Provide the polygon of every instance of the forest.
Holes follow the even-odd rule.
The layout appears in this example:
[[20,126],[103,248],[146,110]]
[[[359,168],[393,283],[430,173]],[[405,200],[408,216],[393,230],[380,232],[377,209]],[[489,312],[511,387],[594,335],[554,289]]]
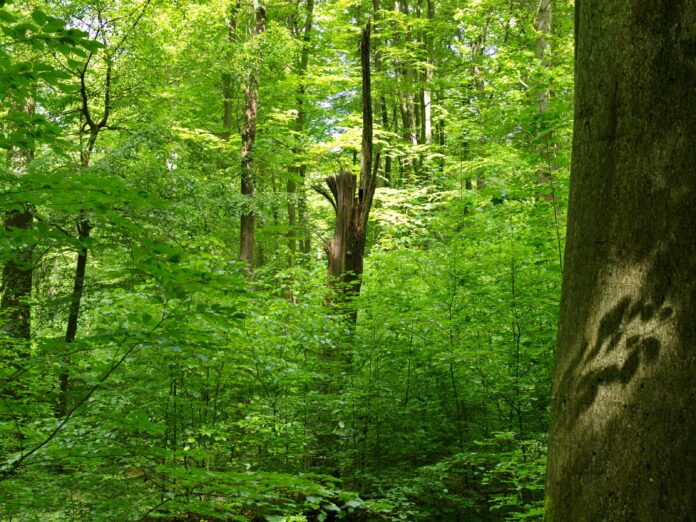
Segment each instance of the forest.
[[0,0],[0,521],[29,521],[488,522],[513,520],[690,522],[696,513],[696,0]]

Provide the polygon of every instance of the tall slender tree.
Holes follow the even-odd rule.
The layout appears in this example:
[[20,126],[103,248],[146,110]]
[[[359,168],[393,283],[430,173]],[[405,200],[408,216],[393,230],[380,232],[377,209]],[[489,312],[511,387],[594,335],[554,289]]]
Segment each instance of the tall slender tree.
[[[384,21],[384,16],[381,10],[380,0],[373,0],[373,8],[375,19],[375,23],[372,30],[371,45],[374,56],[375,71],[380,80],[383,81],[383,73],[384,71],[382,51],[381,47],[386,44],[386,39],[379,37],[378,29],[379,23]],[[389,107],[385,93],[385,89],[383,86],[376,101],[375,99],[375,109],[381,121],[382,131],[389,131]],[[384,163],[383,178],[388,185],[391,181],[391,166],[392,160],[391,155],[387,152],[384,156]],[[382,146],[378,147],[381,153]]]
[[[553,141],[553,132],[545,126],[544,119],[549,110],[549,105],[551,97],[551,91],[546,81],[544,85],[539,85],[536,97],[540,122],[538,130],[538,138],[541,142],[536,149],[541,157],[542,166],[539,173],[539,184],[543,186],[553,183],[553,171],[555,167],[554,157],[555,149]],[[549,38],[552,32],[552,0],[540,0],[534,24],[537,31],[536,51],[535,55],[540,64],[546,67],[550,66],[550,47]],[[547,200],[552,200],[552,194],[540,193],[540,197]]]
[[[222,137],[225,141],[229,140],[232,131],[233,115],[233,99],[234,95],[232,74],[227,71],[222,74],[221,81],[221,91],[223,99],[223,116],[222,120],[223,126]],[[237,18],[241,5],[241,0],[234,0],[230,5],[228,16],[226,21],[227,29],[227,42],[230,48],[237,38]]]
[[[311,245],[309,222],[307,207],[305,182],[307,167],[304,157],[305,152],[301,143],[293,148],[293,152],[295,164],[291,170],[291,175],[287,181],[287,191],[289,196],[287,209],[288,213],[289,235],[289,267],[294,264],[299,239],[300,251],[305,254],[309,253]],[[292,31],[295,36],[301,38],[301,47],[295,66],[299,82],[296,95],[296,106],[295,129],[300,140],[305,129],[306,111],[305,95],[306,91],[306,79],[309,62],[314,14],[314,0],[306,0],[305,4],[304,23],[301,29],[296,22],[296,17],[292,18]],[[300,224],[298,228],[298,217]]]
[[[433,135],[432,122],[432,86],[434,61],[433,36],[431,32],[427,31],[424,38],[427,56],[423,78],[422,96],[423,102],[423,143],[430,145],[432,142]],[[427,19],[430,25],[428,27],[430,28],[435,18],[435,4],[434,0],[427,0]]]
[[[246,264],[249,277],[253,274],[254,221],[254,210],[250,201],[255,192],[253,165],[253,150],[256,138],[259,95],[259,82],[260,66],[257,58],[249,72],[244,92],[245,98],[244,126],[242,132],[241,165],[241,195],[249,200],[241,216],[240,251],[240,257]],[[266,6],[261,0],[254,0],[254,24],[253,34],[256,38],[266,32]]]
[[[107,59],[107,63],[104,75],[103,107],[100,119],[94,119],[90,107],[90,98],[86,84],[86,77],[92,56],[90,55],[83,66],[77,72],[80,82],[80,93],[81,139],[84,133],[88,136],[86,142],[81,141],[80,160],[80,168],[85,170],[89,167],[98,137],[102,130],[108,125],[111,109],[111,93],[112,69],[111,60]],[[77,255],[65,335],[65,343],[69,344],[74,342],[76,338],[86,275],[88,255],[88,246],[93,225],[89,218],[89,209],[81,209],[76,220],[76,227],[79,245]],[[69,382],[69,362],[65,360],[59,377],[60,387],[60,395],[56,413],[59,417],[65,415],[67,410]]]
[[[104,47],[104,70],[100,72],[102,80],[99,90],[96,94],[88,88],[88,75],[96,57],[95,52],[90,52],[82,65],[74,71],[79,81],[80,149],[80,169],[86,170],[90,165],[97,141],[101,133],[109,127],[112,110],[112,98],[113,64],[132,32],[138,25],[150,4],[150,0],[146,0],[133,16],[133,21],[125,31],[109,46],[107,31],[108,22],[101,11],[96,12],[97,37],[101,40]],[[76,340],[86,277],[90,237],[93,229],[89,209],[83,207],[76,218],[77,243],[78,247],[71,295],[64,339],[66,344],[71,344]],[[59,376],[60,393],[56,413],[59,417],[65,415],[68,406],[69,372],[69,365],[66,359]],[[101,114],[97,115],[93,105],[95,98],[101,101]]]
[[638,0],[615,2],[584,0],[576,3],[576,75],[575,120],[567,241],[553,395],[549,466],[547,482],[546,519],[550,521],[691,520],[696,512],[696,367],[696,279],[696,211],[696,121],[693,104],[696,99],[696,56],[694,45],[696,0],[651,3]]

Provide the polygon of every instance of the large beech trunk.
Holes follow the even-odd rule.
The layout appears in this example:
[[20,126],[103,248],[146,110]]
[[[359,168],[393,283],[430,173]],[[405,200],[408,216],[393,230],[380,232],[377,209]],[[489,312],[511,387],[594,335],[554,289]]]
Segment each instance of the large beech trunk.
[[566,250],[553,395],[546,515],[548,521],[693,521],[696,513],[696,246],[696,120],[693,109],[696,98],[696,0],[666,2],[582,0],[576,3],[576,74],[575,123]]

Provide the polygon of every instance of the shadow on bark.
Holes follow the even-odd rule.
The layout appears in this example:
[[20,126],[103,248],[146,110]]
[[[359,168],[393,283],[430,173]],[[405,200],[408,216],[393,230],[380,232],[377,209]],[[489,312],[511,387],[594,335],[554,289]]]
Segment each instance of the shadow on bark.
[[566,367],[559,387],[564,398],[556,407],[562,419],[558,428],[568,434],[556,451],[564,473],[574,475],[546,508],[563,514],[561,519],[588,522],[599,520],[613,521],[692,520],[696,509],[696,497],[692,493],[696,487],[696,454],[693,450],[693,420],[696,391],[693,378],[696,361],[693,341],[696,337],[696,285],[688,281],[684,286],[685,267],[693,257],[669,256],[669,247],[653,253],[648,270],[644,272],[637,291],[621,297],[602,315],[590,340],[585,339],[582,349]]
[[[573,382],[577,383],[567,419],[571,423],[594,404],[601,388],[617,384],[625,386],[631,382],[643,366],[654,366],[658,362],[662,349],[662,343],[654,334],[668,321],[672,319],[675,313],[673,307],[666,304],[667,297],[664,290],[669,287],[671,270],[669,260],[662,256],[658,255],[645,275],[638,297],[624,296],[603,315],[597,327],[595,336],[593,341],[584,340],[582,348],[563,373],[561,389],[573,389]],[[600,364],[602,360],[613,360],[620,359],[616,362]],[[589,369],[599,362],[599,367]]]

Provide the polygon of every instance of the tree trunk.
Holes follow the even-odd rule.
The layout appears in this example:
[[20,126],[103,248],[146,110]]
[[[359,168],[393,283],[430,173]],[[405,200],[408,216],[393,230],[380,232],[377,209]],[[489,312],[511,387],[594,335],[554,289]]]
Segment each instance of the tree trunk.
[[[381,119],[382,130],[389,131],[389,117],[388,113],[389,109],[384,91],[382,88],[376,103],[376,111]],[[376,74],[381,77],[383,69],[382,58],[382,54],[379,47],[375,41],[378,37],[377,32],[377,23],[373,29],[372,46],[374,50],[374,61]],[[389,154],[385,154],[384,177],[386,184],[390,184],[391,179],[391,158]],[[384,19],[380,12],[380,0],[373,0],[373,10],[376,22]],[[382,147],[379,148],[381,152]]]
[[[77,220],[76,226],[78,234],[79,248],[77,254],[76,266],[73,281],[73,288],[71,296],[65,336],[65,343],[70,344],[74,342],[76,337],[81,309],[81,302],[84,290],[88,253],[88,244],[92,227],[87,210],[81,210]],[[59,375],[59,387],[60,391],[56,413],[57,418],[65,415],[68,409],[69,371],[69,357],[64,357],[63,366]],[[93,127],[85,149],[81,154],[81,168],[85,169],[89,166],[100,128]]]
[[[89,134],[87,142],[80,151],[80,168],[86,170],[89,166],[100,131],[108,125],[111,109],[111,93],[112,65],[108,60],[105,72],[103,96],[104,108],[100,120],[94,120],[90,106],[90,100],[86,85],[86,78],[89,59],[83,69],[79,71],[81,106],[79,110],[84,121],[82,128],[87,130]],[[89,239],[92,228],[89,218],[89,213],[88,209],[82,209],[77,218],[76,229],[77,227],[79,245],[69,310],[66,327],[65,343],[69,344],[74,342],[77,332],[86,273]],[[60,392],[55,416],[61,417],[65,415],[68,410],[69,368],[69,357],[64,357],[63,364],[59,377]]]
[[424,76],[423,99],[423,113],[424,143],[430,145],[432,142],[432,129],[431,92],[433,76],[434,56],[432,32],[433,28],[432,23],[435,17],[435,7],[434,0],[427,0],[427,17],[430,24],[429,29],[426,33],[425,43],[428,56]]
[[311,251],[311,233],[308,207],[307,203],[306,188],[304,184],[306,177],[307,166],[304,164],[300,166],[299,173],[299,177],[303,182],[298,198],[298,218],[301,225],[301,231],[299,245],[300,251],[304,254],[309,255]]
[[[538,174],[538,182],[540,186],[537,196],[537,200],[553,201],[553,186],[549,187],[554,181],[555,162],[554,158],[556,146],[553,142],[553,132],[549,130],[545,124],[545,115],[548,111],[551,97],[551,92],[548,85],[541,85],[536,96],[540,117],[540,124],[538,130],[539,145],[537,147],[537,151],[542,160],[542,165]],[[538,32],[535,57],[544,67],[549,67],[549,52],[550,48],[548,39],[552,31],[552,0],[540,0],[535,21],[535,28]]]
[[[233,104],[232,104],[234,93],[233,94],[232,75],[228,72],[224,72],[221,76],[221,88],[223,99],[223,129],[222,138],[227,142],[231,136],[233,113]],[[237,39],[237,18],[239,10],[241,6],[241,0],[236,0],[230,6],[230,11],[226,21],[227,29],[227,42],[232,45]]]
[[232,88],[232,76],[228,73],[223,73],[221,81],[221,87],[223,98],[223,129],[222,138],[226,141],[228,141],[231,135],[233,110],[232,99],[233,95]]
[[429,85],[432,80],[432,72],[428,69],[425,75],[425,79],[426,85],[423,90],[423,115],[424,143],[428,145],[432,144],[432,128],[431,105],[431,91]]
[[[445,173],[446,155],[445,146],[446,142],[445,123],[445,119],[444,115],[440,115],[437,121],[438,133],[439,155],[440,153],[439,162],[440,171],[443,175]],[[442,103],[443,96],[440,92],[438,95],[438,101]]]
[[297,203],[295,200],[297,192],[297,183],[295,179],[291,178],[287,180],[286,190],[288,194],[287,210],[288,224],[288,267],[291,268],[295,265],[295,261],[297,250],[297,211],[296,213]]
[[[246,263],[248,277],[252,278],[253,270],[254,224],[254,211],[251,201],[255,192],[253,170],[253,158],[252,154],[256,136],[259,88],[259,67],[257,63],[253,68],[249,75],[245,91],[245,103],[244,126],[242,133],[241,164],[241,194],[247,201],[246,209],[242,212],[240,223],[240,258]],[[266,26],[266,10],[265,5],[255,0],[254,5],[255,18],[254,29],[254,35],[258,36],[265,32]]]
[[696,99],[696,56],[695,52],[696,0],[650,2],[627,0],[620,2],[581,1],[576,3],[576,67],[575,126],[566,253],[554,384],[546,508],[548,521],[691,521],[696,513],[696,364],[696,278],[696,211],[696,121],[693,104]]
[[[22,365],[21,360],[29,356],[31,332],[31,308],[30,301],[32,292],[33,270],[33,255],[34,245],[30,239],[25,236],[33,226],[33,212],[29,205],[25,204],[19,209],[13,209],[5,212],[4,227],[9,236],[15,234],[19,236],[11,246],[12,254],[3,267],[2,274],[2,296],[0,300],[0,319],[2,326],[2,336],[8,338],[2,344],[8,347],[7,353],[12,365],[20,369]],[[28,164],[33,158],[33,149],[12,147],[7,152],[7,170],[19,176],[25,173]],[[12,109],[32,116],[35,111],[35,101],[29,97],[23,104],[18,104]]]
[[[103,103],[103,109],[100,120],[94,118],[93,109],[89,107],[91,102],[86,80],[91,57],[87,58],[82,69],[78,70],[81,124],[80,131],[80,138],[83,133],[88,133],[88,141],[83,147],[81,140],[80,168],[85,169],[89,166],[99,134],[103,129],[108,128],[112,106],[111,101],[112,73],[113,61],[128,37],[135,29],[151,2],[147,1],[140,8],[139,12],[118,43],[114,47],[101,51],[106,54],[103,89],[98,91]],[[74,278],[66,329],[65,344],[73,343],[76,337],[86,274],[89,238],[92,228],[88,209],[81,209],[77,218],[77,228],[79,244]],[[59,376],[60,393],[56,410],[56,416],[61,417],[66,415],[68,411],[69,366],[70,360],[66,355],[62,361],[63,366]]]
[[[88,243],[91,230],[91,225],[86,212],[82,211],[78,220],[77,227],[80,246],[77,256],[76,266],[65,337],[65,343],[69,344],[74,342],[77,334],[78,325],[85,280],[88,254],[87,241]],[[66,357],[63,362],[63,368],[60,373],[59,378],[59,386],[60,392],[58,406],[56,412],[56,416],[61,417],[65,415],[68,407],[69,373],[68,369],[69,359]]]
[[[328,189],[318,185],[313,187],[332,204],[336,213],[336,220],[333,238],[324,245],[328,260],[328,276],[331,293],[326,301],[338,314],[345,315],[354,326],[358,312],[352,307],[345,308],[360,291],[368,219],[376,186],[376,169],[372,169],[373,128],[370,74],[370,23],[368,22],[361,36],[360,53],[362,76],[362,119],[363,123],[360,162],[360,177],[359,184],[355,174],[345,171],[325,179]],[[331,347],[323,349],[319,355],[321,361],[325,366],[325,378],[319,382],[320,392],[325,395],[340,394],[343,388],[343,376],[351,373],[351,352],[340,348]],[[337,441],[334,431],[335,415],[325,410],[319,414],[315,460],[322,472],[340,475],[340,468],[335,458]],[[379,164],[379,153],[374,164]]]
[[[300,251],[305,254],[309,254],[311,247],[311,242],[308,211],[307,210],[305,181],[306,165],[301,156],[305,153],[301,144],[293,149],[293,153],[300,159],[299,164],[291,169],[291,177],[287,180],[288,204],[289,246],[288,266],[293,267],[299,239]],[[306,0],[305,22],[302,34],[302,47],[299,60],[297,64],[297,72],[300,83],[296,97],[297,113],[295,120],[295,130],[299,136],[303,135],[305,124],[305,109],[304,105],[305,87],[304,83],[309,62],[314,11],[314,0]],[[298,213],[300,224],[299,228],[297,225]]]
[[[472,73],[474,86],[476,92],[477,103],[481,101],[485,98],[486,88],[486,83],[483,70],[480,63],[485,55],[489,28],[491,20],[490,16],[488,16],[476,39],[472,43],[472,63],[473,61]],[[480,190],[486,188],[487,182],[486,177],[482,174],[477,176],[476,181],[476,189]],[[484,149],[486,137],[483,134],[478,139],[480,148]],[[478,108],[477,112],[482,109]]]
[[[333,238],[325,246],[328,259],[328,269],[329,281],[336,293],[334,297],[336,304],[349,302],[353,296],[359,294],[363,264],[368,219],[376,187],[376,169],[372,169],[373,126],[370,67],[370,24],[368,23],[362,34],[360,50],[362,73],[362,119],[363,123],[360,162],[360,177],[359,186],[355,175],[345,171],[325,179],[330,193],[318,186],[318,191],[330,201],[336,212],[336,222]],[[374,164],[379,165],[379,154]],[[352,320],[355,321],[356,315],[352,311]]]
[[[30,326],[31,308],[29,302],[32,288],[33,258],[32,260],[33,245],[25,244],[13,250],[12,258],[7,261],[3,268],[2,276],[3,288],[0,310],[2,311],[3,331],[6,336],[17,343],[13,350],[22,357],[28,356],[28,342],[30,338]],[[20,210],[7,211],[4,223],[6,231],[11,234],[24,234],[32,228],[33,216],[31,209],[26,205]]]
[[[536,52],[535,54],[537,59],[544,63],[548,62],[549,43],[548,39],[552,31],[552,4],[551,0],[540,0],[535,22],[535,28],[538,32]],[[548,88],[542,90],[538,95],[539,109],[541,113],[547,112],[550,95]]]
[[[405,171],[410,171],[413,176],[418,176],[418,163],[414,158],[415,149],[418,145],[418,130],[416,125],[415,108],[412,80],[415,75],[409,66],[399,58],[396,63],[395,67],[399,104],[399,110],[402,122],[402,137],[413,149],[401,160]],[[395,28],[394,42],[396,46],[408,47],[411,37],[410,28],[403,29],[398,23]],[[409,6],[407,0],[395,0],[394,5],[395,10],[401,13],[407,18],[409,14]]]

